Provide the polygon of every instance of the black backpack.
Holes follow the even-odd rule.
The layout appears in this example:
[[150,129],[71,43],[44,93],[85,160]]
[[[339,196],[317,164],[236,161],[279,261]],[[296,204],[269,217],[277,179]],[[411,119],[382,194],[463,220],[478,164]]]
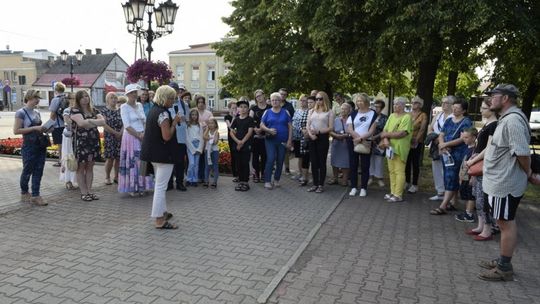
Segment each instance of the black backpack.
[[65,109],[69,107],[69,103],[67,99],[66,100],[65,95],[62,94],[57,97],[60,99],[56,113],[58,116],[59,117],[63,117],[63,113]]

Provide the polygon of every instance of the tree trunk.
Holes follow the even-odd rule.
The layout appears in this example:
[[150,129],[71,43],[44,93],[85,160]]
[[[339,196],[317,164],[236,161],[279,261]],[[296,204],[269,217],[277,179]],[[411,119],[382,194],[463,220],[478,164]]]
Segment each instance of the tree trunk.
[[447,95],[455,95],[456,93],[457,84],[458,72],[456,71],[449,71],[448,76],[447,91]]
[[441,57],[439,56],[437,57],[432,57],[424,59],[419,63],[419,73],[417,87],[417,95],[423,99],[424,103],[422,110],[429,115],[431,114],[431,110],[433,99],[434,85],[439,62]]
[[533,103],[536,97],[540,91],[540,75],[539,71],[540,67],[536,66],[533,70],[533,75],[527,86],[526,90],[522,96],[523,96],[522,110],[529,120],[531,114]]

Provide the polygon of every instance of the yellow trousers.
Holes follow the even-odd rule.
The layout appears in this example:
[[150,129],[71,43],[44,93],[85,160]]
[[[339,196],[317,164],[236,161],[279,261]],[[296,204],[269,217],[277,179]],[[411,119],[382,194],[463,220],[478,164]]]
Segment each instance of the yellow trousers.
[[405,172],[406,162],[402,160],[399,155],[394,154],[393,159],[388,159],[388,163],[390,184],[391,194],[398,197],[402,198],[403,197],[405,178]]

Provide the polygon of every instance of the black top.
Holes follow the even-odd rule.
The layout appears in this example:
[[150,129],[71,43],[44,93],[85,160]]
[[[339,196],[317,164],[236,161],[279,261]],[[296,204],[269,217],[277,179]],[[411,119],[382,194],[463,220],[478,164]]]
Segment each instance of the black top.
[[[253,118],[249,116],[248,116],[244,118],[243,119],[239,117],[235,118],[231,126],[231,130],[235,130],[236,131],[235,135],[237,139],[242,140],[247,134],[249,130],[249,128],[254,128],[255,124]],[[249,139],[243,146],[241,150],[249,149],[250,143],[251,145],[251,140]],[[233,149],[237,148],[236,147],[236,142],[233,141]]]
[[290,115],[291,119],[294,115],[295,110],[291,102],[285,101],[284,105],[282,107],[288,111]]
[[483,151],[487,146],[489,136],[493,136],[494,133],[497,126],[497,121],[495,121],[488,124],[483,126],[483,127],[479,132],[477,138],[477,143],[476,147],[474,151],[475,153],[479,153]]
[[255,127],[259,128],[260,126],[261,120],[263,115],[265,111],[271,108],[271,106],[270,105],[266,105],[266,107],[262,109],[256,104],[257,105],[253,105],[250,110],[254,112],[253,121],[254,119]]
[[145,131],[141,149],[141,159],[148,162],[167,163],[171,164],[175,162],[174,155],[179,155],[178,151],[176,151],[177,146],[176,143],[174,134],[169,141],[165,141],[162,136],[160,125],[158,123],[159,117],[163,112],[169,119],[162,121],[170,127],[173,120],[171,115],[167,108],[155,104],[155,106],[150,109],[146,123]]

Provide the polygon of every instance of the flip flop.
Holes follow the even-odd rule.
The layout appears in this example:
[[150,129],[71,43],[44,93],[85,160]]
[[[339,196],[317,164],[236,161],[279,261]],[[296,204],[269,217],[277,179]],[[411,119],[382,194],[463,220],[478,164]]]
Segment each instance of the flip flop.
[[171,230],[176,229],[179,227],[174,224],[172,224],[167,221],[165,221],[162,226],[158,227],[154,227],[157,229]]

